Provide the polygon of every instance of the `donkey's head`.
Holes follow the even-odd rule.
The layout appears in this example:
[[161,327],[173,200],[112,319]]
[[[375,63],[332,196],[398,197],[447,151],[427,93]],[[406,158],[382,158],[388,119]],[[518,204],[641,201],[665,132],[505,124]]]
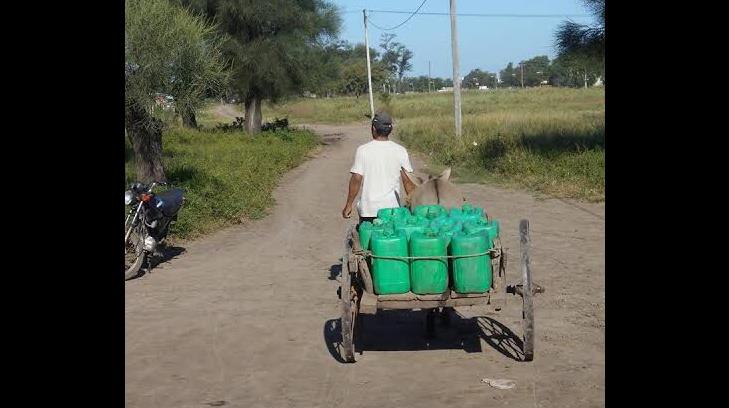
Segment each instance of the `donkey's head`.
[[411,182],[417,187],[409,194],[406,201],[409,208],[413,209],[418,205],[439,204],[447,208],[456,207],[460,207],[465,200],[465,198],[459,188],[454,184],[449,181],[451,172],[451,168],[447,168],[438,177],[428,176],[427,179],[413,174],[406,173]]

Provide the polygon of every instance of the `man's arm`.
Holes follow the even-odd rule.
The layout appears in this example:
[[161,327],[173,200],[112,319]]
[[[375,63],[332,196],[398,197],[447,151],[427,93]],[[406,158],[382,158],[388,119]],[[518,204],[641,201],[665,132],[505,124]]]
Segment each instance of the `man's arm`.
[[352,173],[349,184],[349,189],[348,194],[347,201],[341,215],[345,218],[349,218],[351,217],[353,202],[359,192],[363,177],[362,175],[356,173]]

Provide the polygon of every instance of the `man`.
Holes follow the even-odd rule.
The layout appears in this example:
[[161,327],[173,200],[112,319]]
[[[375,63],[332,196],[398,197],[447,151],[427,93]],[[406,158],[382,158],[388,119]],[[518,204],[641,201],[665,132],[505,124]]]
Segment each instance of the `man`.
[[377,215],[378,209],[400,207],[404,201],[400,188],[400,180],[404,186],[407,195],[416,187],[410,180],[405,172],[411,173],[413,171],[406,148],[388,139],[393,128],[391,116],[385,112],[378,112],[374,117],[371,124],[371,132],[373,140],[358,147],[355,156],[354,163],[350,171],[351,175],[347,200],[341,216],[350,219],[354,200],[362,187],[362,192],[357,207],[360,224],[365,221],[372,221]]

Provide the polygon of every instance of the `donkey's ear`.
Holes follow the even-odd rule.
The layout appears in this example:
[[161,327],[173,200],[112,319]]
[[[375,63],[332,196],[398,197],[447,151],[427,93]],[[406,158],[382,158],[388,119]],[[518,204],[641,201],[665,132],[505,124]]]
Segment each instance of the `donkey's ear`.
[[424,181],[421,177],[414,174],[415,173],[410,173],[406,171],[403,169],[401,169],[401,172],[405,174],[405,175],[411,182],[417,186],[421,185]]
[[449,180],[451,173],[451,168],[449,167],[442,172],[438,178],[442,180]]

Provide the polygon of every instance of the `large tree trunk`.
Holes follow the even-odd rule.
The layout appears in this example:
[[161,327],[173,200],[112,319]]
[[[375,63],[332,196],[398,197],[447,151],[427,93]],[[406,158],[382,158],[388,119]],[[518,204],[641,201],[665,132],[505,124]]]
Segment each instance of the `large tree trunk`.
[[252,133],[256,133],[260,132],[262,123],[261,103],[261,99],[257,97],[250,97],[245,100],[245,131]]
[[143,108],[135,104],[128,104],[125,109],[125,122],[127,134],[133,147],[135,156],[136,178],[137,181],[148,184],[152,182],[166,181],[162,161],[162,122],[158,119],[151,117],[149,113]]
[[188,107],[183,109],[181,113],[183,124],[186,128],[198,128],[196,120],[195,112],[192,108]]

